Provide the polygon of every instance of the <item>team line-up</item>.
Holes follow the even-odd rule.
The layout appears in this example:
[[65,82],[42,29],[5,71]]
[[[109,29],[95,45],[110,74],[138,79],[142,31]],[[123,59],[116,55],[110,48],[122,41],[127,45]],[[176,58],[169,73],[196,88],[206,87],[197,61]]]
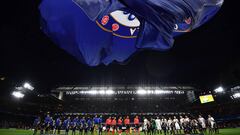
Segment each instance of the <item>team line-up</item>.
[[207,128],[209,129],[209,134],[218,133],[217,125],[213,117],[209,114],[207,119],[203,118],[200,114],[198,117],[178,116],[148,116],[140,118],[138,115],[134,117],[133,121],[131,121],[129,116],[121,117],[123,116],[110,116],[104,120],[102,116],[97,116],[93,117],[87,116],[81,116],[83,117],[76,116],[72,117],[68,116],[65,119],[58,116],[55,120],[48,114],[43,121],[39,116],[34,121],[34,135],[40,130],[40,135],[55,134],[60,134],[61,130],[65,130],[65,135],[69,135],[69,130],[72,130],[72,135],[76,135],[77,132],[79,132],[79,135],[92,135],[96,134],[101,135],[108,135],[112,134],[113,135],[122,135],[123,132],[127,135],[133,134],[140,135],[140,132],[143,131],[145,135],[150,135],[165,134],[163,135],[170,134],[180,134],[184,131],[184,134],[188,134],[195,133],[193,134],[201,133],[205,133]]

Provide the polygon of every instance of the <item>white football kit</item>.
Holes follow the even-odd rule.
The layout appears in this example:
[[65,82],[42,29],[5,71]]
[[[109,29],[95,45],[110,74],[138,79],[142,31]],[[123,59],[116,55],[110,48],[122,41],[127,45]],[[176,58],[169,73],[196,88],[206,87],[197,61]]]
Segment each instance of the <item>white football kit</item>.
[[144,119],[143,128],[143,130],[147,130],[147,128],[148,120],[146,119]]
[[167,122],[168,126],[168,130],[172,130],[171,123],[172,125],[172,120],[169,119]]
[[179,124],[179,120],[177,119],[173,119],[173,121],[175,124],[175,128],[176,130],[180,130],[181,129]]
[[180,121],[181,128],[184,129],[183,127],[184,119],[185,118],[181,118]]
[[157,130],[162,130],[161,125],[161,120],[160,119],[156,119],[155,121]]
[[202,128],[206,128],[206,123],[204,118],[203,117],[199,117],[201,118],[198,118],[198,122],[199,122]]
[[208,121],[210,125],[210,128],[214,128],[215,121],[213,117],[209,117],[211,118],[208,118]]

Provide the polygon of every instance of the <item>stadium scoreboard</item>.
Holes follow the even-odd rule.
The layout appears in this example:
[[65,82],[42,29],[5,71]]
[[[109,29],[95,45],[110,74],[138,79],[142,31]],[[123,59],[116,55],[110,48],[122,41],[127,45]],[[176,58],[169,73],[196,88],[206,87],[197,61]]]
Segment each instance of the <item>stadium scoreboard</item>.
[[214,99],[212,94],[208,94],[210,95],[204,95],[199,97],[200,99],[201,104],[209,103],[210,102],[214,102]]

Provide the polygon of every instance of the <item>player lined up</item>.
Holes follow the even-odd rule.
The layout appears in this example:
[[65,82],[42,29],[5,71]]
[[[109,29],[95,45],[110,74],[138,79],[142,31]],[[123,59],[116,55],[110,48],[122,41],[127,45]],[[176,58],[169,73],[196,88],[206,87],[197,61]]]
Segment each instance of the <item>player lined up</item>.
[[173,120],[170,116],[168,119],[165,117],[161,117],[161,120],[158,116],[156,119],[150,118],[150,120],[149,120],[146,118],[144,118],[143,126],[143,130],[145,135],[151,135],[162,134],[162,133],[165,135],[170,134],[168,135],[182,134],[182,132],[185,134],[191,134],[206,133],[207,126],[209,130],[209,134],[218,133],[218,129],[215,121],[213,117],[209,115],[207,121],[200,115],[198,116],[200,117],[191,119],[187,116],[184,117],[180,116],[179,115],[179,119],[175,116],[174,115]]
[[63,128],[65,131],[65,135],[69,135],[69,130],[72,130],[72,135],[76,135],[76,132],[79,132],[79,135],[103,135],[103,132],[105,133],[104,135],[117,135],[115,134],[122,135],[123,132],[127,135],[132,134],[132,128],[133,130],[133,135],[140,135],[140,131],[143,131],[145,135],[155,135],[162,134],[166,135],[168,134],[170,135],[181,134],[182,131],[186,134],[190,134],[192,133],[197,134],[198,132],[202,133],[206,133],[207,126],[209,129],[209,134],[217,133],[218,132],[216,124],[214,118],[209,115],[206,121],[200,114],[197,119],[193,118],[191,119],[187,116],[183,117],[179,115],[179,120],[176,116],[167,118],[162,116],[163,117],[151,117],[148,119],[145,117],[143,117],[143,121],[141,124],[139,117],[135,116],[132,124],[129,117],[130,116],[122,117],[108,117],[104,124],[102,116],[96,116],[93,118],[89,117],[85,118],[85,117],[80,118],[77,116],[73,118],[69,117],[63,120],[59,117],[54,120],[48,114],[42,122],[39,116],[34,121],[34,135],[36,135],[37,131],[40,130],[40,135],[56,134],[60,134],[60,132]]

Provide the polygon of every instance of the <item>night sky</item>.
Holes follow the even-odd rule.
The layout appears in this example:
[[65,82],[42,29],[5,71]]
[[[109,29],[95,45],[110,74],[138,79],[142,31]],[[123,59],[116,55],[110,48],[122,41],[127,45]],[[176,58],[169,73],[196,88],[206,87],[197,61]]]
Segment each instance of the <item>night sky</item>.
[[22,1],[7,1],[2,2],[0,33],[1,40],[0,47],[0,79],[0,89],[5,93],[9,93],[15,85],[20,85],[26,81],[30,82],[39,92],[49,92],[54,87],[61,85],[78,85],[105,84],[167,84],[167,85],[176,84],[192,85],[203,90],[210,90],[220,85],[227,87],[237,84],[240,80],[240,62],[239,31],[237,30],[239,26],[238,4],[238,0],[226,0],[220,12],[211,20],[206,24],[192,32],[176,38],[175,44],[173,48],[167,52],[147,51],[140,52],[133,56],[130,60],[123,64],[114,63],[108,66],[101,65],[97,67],[89,67],[80,63],[76,59],[59,48],[40,30],[39,15],[38,6],[41,0],[26,0]]

